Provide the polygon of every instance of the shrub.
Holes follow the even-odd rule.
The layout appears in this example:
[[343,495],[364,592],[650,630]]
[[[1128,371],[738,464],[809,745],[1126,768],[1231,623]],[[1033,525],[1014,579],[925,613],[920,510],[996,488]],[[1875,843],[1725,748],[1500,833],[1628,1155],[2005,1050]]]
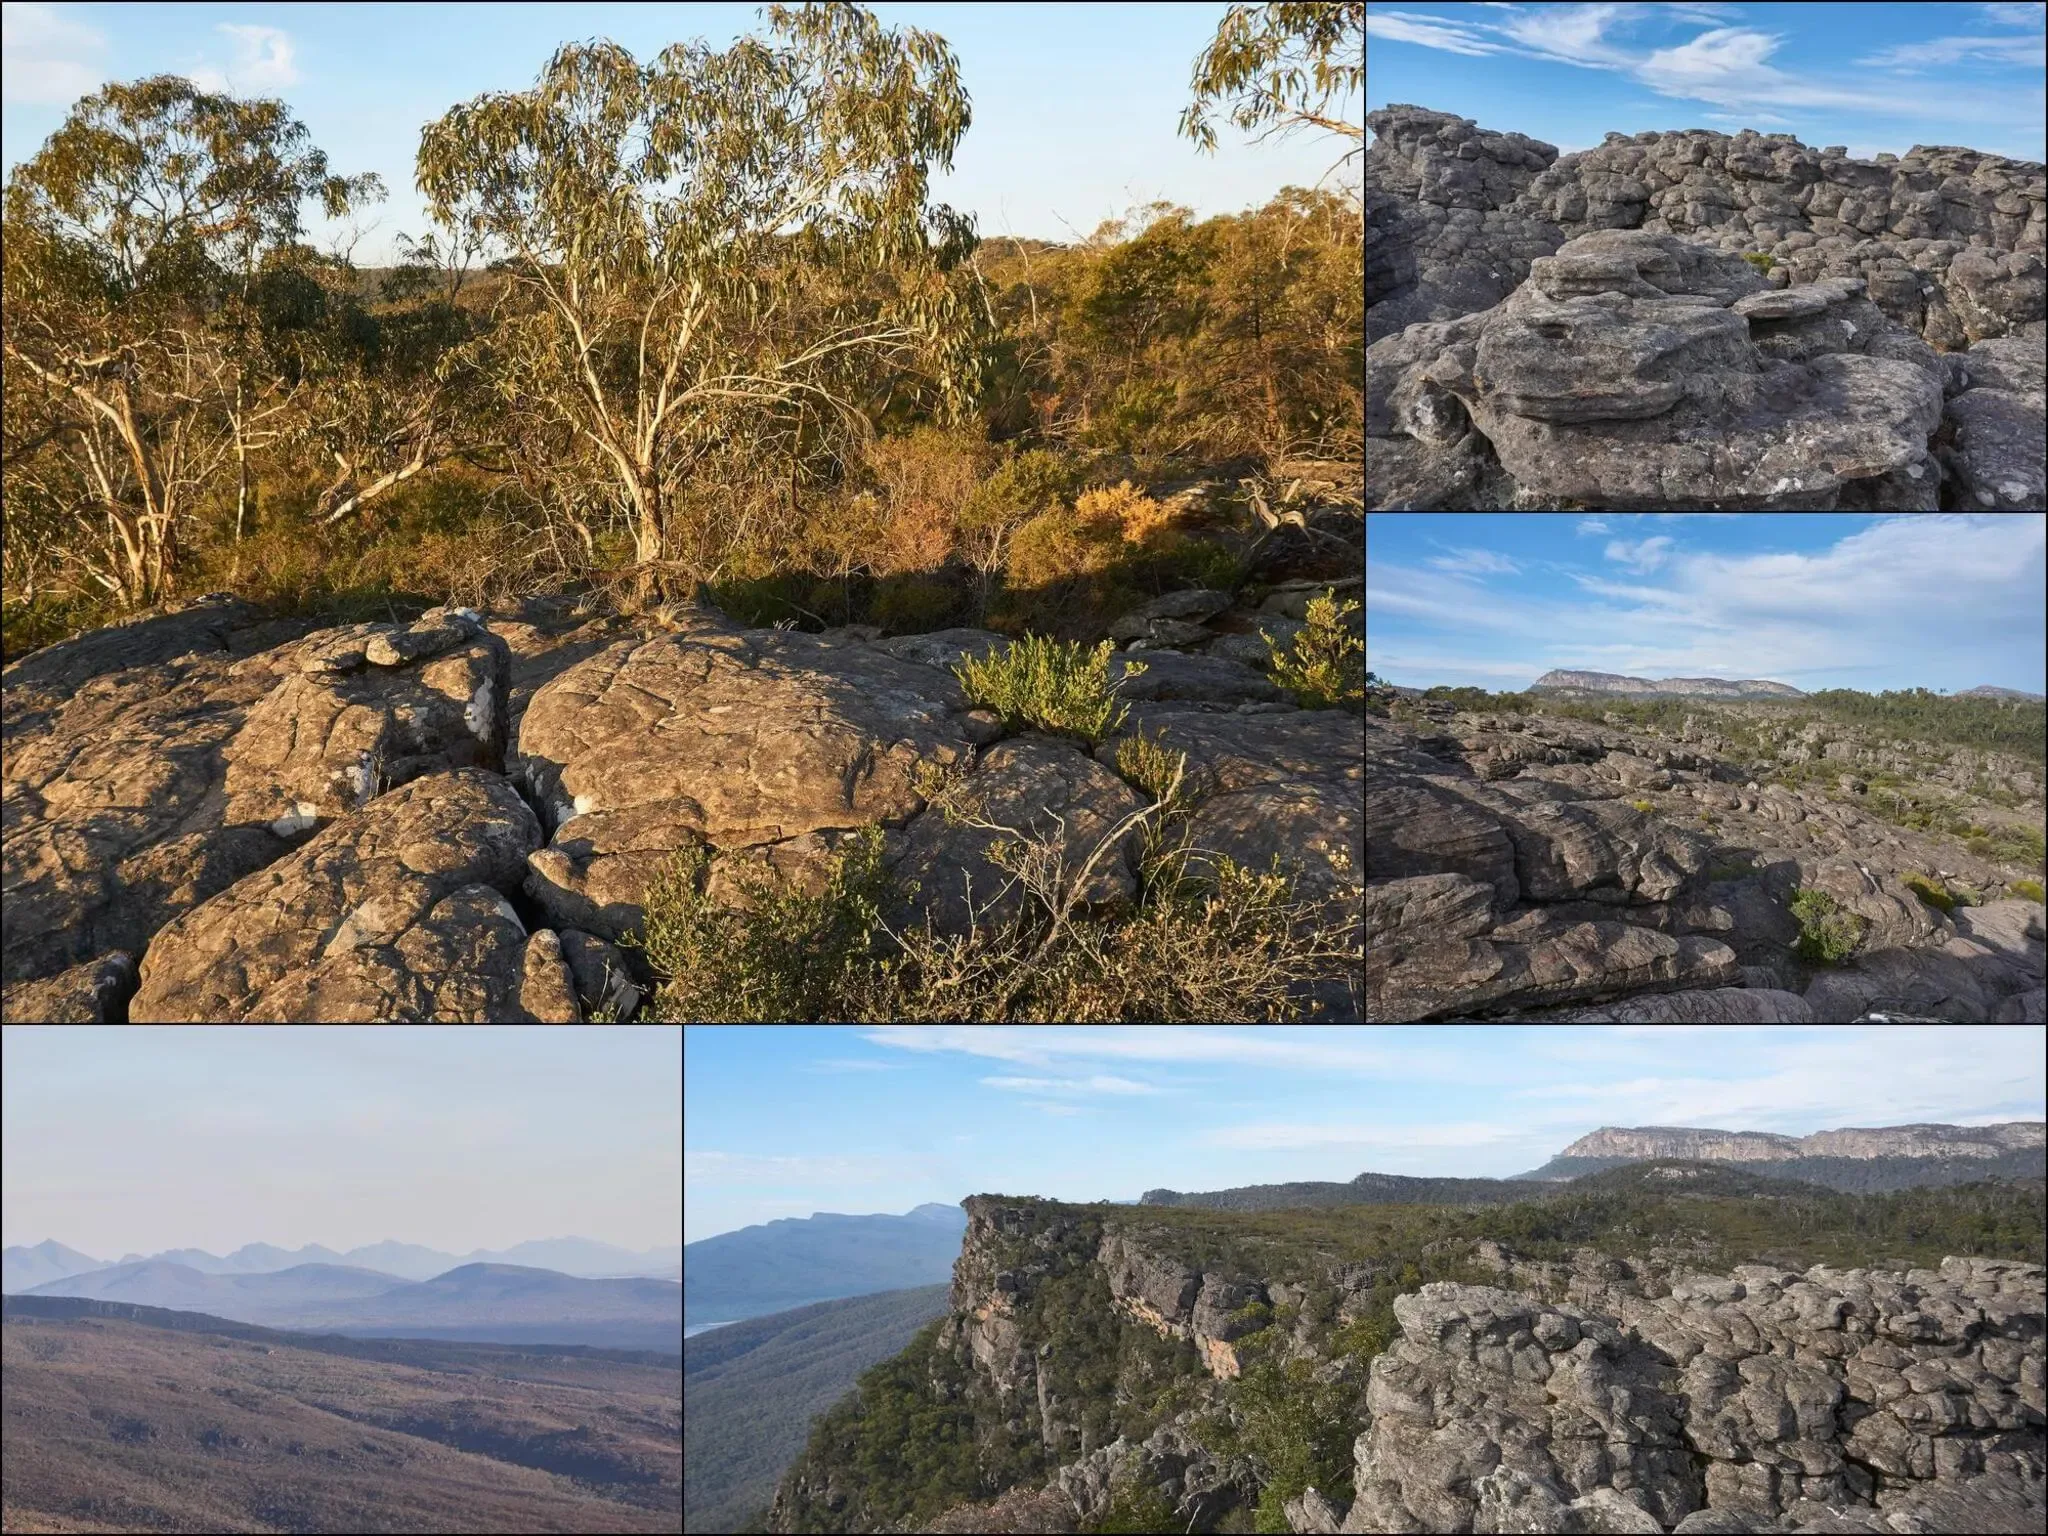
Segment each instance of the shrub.
[[2044,902],[2044,888],[2041,882],[2029,879],[2023,879],[2009,883],[2008,889],[2012,895],[2021,899],[2037,902]]
[[1746,252],[1741,254],[1743,259],[1761,272],[1769,272],[1776,264],[1775,258],[1769,253],[1761,252]]
[[1168,530],[1169,514],[1166,508],[1124,479],[1114,486],[1086,491],[1075,502],[1075,511],[1085,521],[1113,519],[1126,543],[1137,544],[1160,540]]
[[1011,582],[1028,586],[1043,586],[1075,577],[1099,575],[1117,559],[1123,544],[1121,525],[1112,511],[1105,516],[1101,510],[1083,511],[1062,505],[1039,513],[1018,528],[1011,542],[1006,569]]
[[1654,808],[1652,802],[1645,800],[1635,800],[1629,802],[1632,808],[1641,813],[1650,813]]
[[1134,1478],[1119,1484],[1103,1514],[1087,1530],[1109,1536],[1113,1533],[1133,1533],[1138,1536],[1176,1529],[1177,1523],[1174,1506],[1156,1487]]
[[901,573],[883,578],[877,583],[871,607],[871,621],[893,634],[922,633],[945,627],[956,614],[961,602],[961,595],[950,582],[939,576],[922,573]]
[[1946,913],[1950,912],[1956,904],[1954,897],[1940,881],[1914,872],[1901,877],[1903,884],[1917,895],[1923,903]]
[[1119,743],[1116,754],[1116,771],[1128,782],[1148,794],[1155,802],[1165,800],[1178,791],[1185,772],[1185,753],[1169,751],[1164,744],[1165,733],[1162,729],[1156,737],[1147,737],[1141,732],[1126,738]]
[[[1077,644],[1030,635],[981,660],[970,658],[953,669],[971,700],[1002,715],[1010,729],[1025,723],[1053,733],[1077,736],[1095,746],[1118,729],[1127,715],[1127,706],[1117,700],[1108,673],[1113,644],[1105,639],[1090,653]],[[1145,671],[1143,663],[1126,663],[1125,677]]]
[[1865,921],[1855,914],[1842,911],[1833,897],[1822,891],[1799,889],[1794,892],[1790,905],[1793,916],[1800,922],[1801,931],[1795,947],[1799,955],[1810,962],[1836,964],[1853,952],[1863,935]]
[[970,432],[922,425],[905,436],[880,438],[868,447],[868,463],[888,502],[882,546],[876,553],[876,568],[883,572],[936,569],[952,551],[955,534],[977,490],[995,466],[999,450]]
[[1360,608],[1356,600],[1335,601],[1333,594],[1327,592],[1308,603],[1305,628],[1295,634],[1291,649],[1283,651],[1265,636],[1275,680],[1294,695],[1304,709],[1335,708],[1363,701],[1363,641],[1349,629],[1346,619]]
[[678,851],[657,873],[643,898],[643,933],[634,943],[662,979],[653,1002],[653,1018],[674,1022],[759,1022],[809,1020],[832,1016],[859,966],[867,957],[882,904],[891,892],[883,866],[881,829],[871,825],[858,831],[831,860],[823,890],[815,896],[762,876],[741,875],[737,882],[744,906],[716,905],[699,887],[710,857],[701,846]]

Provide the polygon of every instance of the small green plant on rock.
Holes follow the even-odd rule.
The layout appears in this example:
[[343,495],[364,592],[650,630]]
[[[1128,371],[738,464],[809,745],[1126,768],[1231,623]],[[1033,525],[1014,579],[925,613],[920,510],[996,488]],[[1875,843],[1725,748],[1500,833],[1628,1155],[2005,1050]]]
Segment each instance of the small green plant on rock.
[[1291,649],[1282,651],[1269,636],[1264,636],[1271,658],[1270,666],[1275,682],[1292,693],[1303,709],[1345,708],[1364,700],[1363,641],[1351,632],[1346,621],[1360,606],[1355,600],[1335,601],[1332,592],[1311,599],[1306,609],[1306,627],[1294,636]]
[[1861,916],[1841,910],[1832,895],[1817,890],[1795,889],[1789,909],[1801,925],[1796,949],[1801,958],[1816,963],[1835,964],[1851,955],[1862,938],[1865,924]]
[[1654,808],[1652,802],[1645,799],[1639,799],[1628,802],[1632,808],[1641,813],[1650,813]]
[[[1077,736],[1097,746],[1122,725],[1129,707],[1117,699],[1108,671],[1114,643],[1104,640],[1091,653],[1075,643],[1054,641],[1034,634],[982,659],[967,658],[952,670],[972,701],[1000,714],[1010,729],[1027,724],[1052,733]],[[1144,662],[1126,662],[1123,675],[1127,679],[1146,671]]]
[[1763,252],[1745,252],[1740,254],[1743,259],[1761,272],[1768,273],[1776,264],[1775,258],[1769,253]]
[[1914,872],[1901,876],[1902,883],[1916,894],[1923,903],[1945,913],[1951,912],[1957,903],[1955,898],[1939,880]]
[[2029,901],[2040,902],[2044,901],[2044,887],[2041,882],[2029,879],[2023,879],[2009,883],[2008,889],[2013,896]]

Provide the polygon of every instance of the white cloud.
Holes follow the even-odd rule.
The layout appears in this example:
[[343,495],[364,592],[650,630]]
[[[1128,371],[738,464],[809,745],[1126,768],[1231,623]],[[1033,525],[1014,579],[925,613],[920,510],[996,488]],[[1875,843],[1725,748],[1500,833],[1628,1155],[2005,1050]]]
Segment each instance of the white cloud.
[[203,90],[251,95],[296,84],[300,79],[295,60],[295,47],[289,34],[281,29],[257,25],[221,23],[215,29],[233,42],[235,58],[224,70],[204,63],[187,72],[190,79]]
[[1655,570],[1665,563],[1674,542],[1669,536],[1656,536],[1634,542],[1619,540],[1612,541],[1604,548],[1606,557],[1637,573],[1646,573]]
[[1456,549],[1451,557],[1431,558],[1428,563],[1436,568],[1455,573],[1494,574],[1520,574],[1521,568],[1514,561],[1488,551],[1473,549]]
[[877,1045],[927,1052],[946,1051],[1046,1067],[1059,1058],[1250,1065],[1311,1070],[1389,1071],[1399,1063],[1412,1063],[1427,1053],[1389,1051],[1347,1041],[1365,1039],[1362,1029],[1320,1029],[1306,1035],[1266,1031],[1254,1035],[1216,1027],[1178,1026],[1078,1027],[934,1026],[900,1025],[867,1029],[862,1037]]
[[1584,518],[1579,520],[1575,527],[1575,533],[1581,536],[1599,534],[1606,534],[1611,531],[1610,526],[1606,521],[1598,518]]
[[106,34],[95,28],[63,18],[51,6],[7,0],[0,7],[0,99],[17,104],[67,106],[98,89],[107,76],[99,59],[106,47]]
[[1982,3],[1978,7],[1990,22],[1996,25],[2042,29],[2048,22],[2048,7],[2036,0],[2029,3]]
[[1884,49],[1855,61],[1861,66],[1911,71],[1977,59],[1998,63],[2041,66],[2043,53],[2042,40],[2038,37],[1951,36],[1926,40]]
[[1391,41],[1406,42],[1460,54],[1480,56],[1505,52],[1500,46],[1485,42],[1464,25],[1435,18],[1412,19],[1396,14],[1378,13],[1368,10],[1366,21],[1367,34]]
[[1076,1116],[1085,1113],[1082,1109],[1072,1105],[1047,1101],[1032,1100],[1027,1102],[1026,1106],[1048,1115],[1062,1117]]
[[1055,1079],[1020,1077],[986,1077],[979,1080],[985,1086],[1024,1093],[1148,1095],[1163,1091],[1151,1085],[1112,1075],[1098,1074],[1084,1079]]

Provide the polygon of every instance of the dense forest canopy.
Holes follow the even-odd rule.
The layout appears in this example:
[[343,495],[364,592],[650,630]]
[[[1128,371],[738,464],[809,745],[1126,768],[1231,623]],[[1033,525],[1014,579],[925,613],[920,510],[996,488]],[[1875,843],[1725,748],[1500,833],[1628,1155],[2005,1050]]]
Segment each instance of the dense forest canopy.
[[1363,4],[1233,5],[1192,69],[1183,136],[1211,148],[1218,128],[1327,136],[1334,173],[1317,188],[1280,187],[1260,208],[1211,217],[1155,203],[1072,244],[990,240],[930,192],[972,125],[968,85],[945,38],[843,4],[764,8],[765,31],[722,50],[679,41],[644,62],[603,39],[561,47],[526,87],[454,105],[423,130],[416,171],[435,226],[401,242],[402,264],[373,278],[307,240],[302,211],[362,208],[383,196],[375,177],[337,174],[284,101],[242,101],[170,75],[102,88],[9,180],[5,201],[5,636],[8,653],[182,594],[224,588],[283,608],[357,619],[401,600],[479,602],[582,582],[656,598],[712,589],[751,620],[923,627],[970,618],[1020,630],[1230,573],[1228,558],[1151,513],[1118,519],[1084,496],[1195,472],[1251,476],[1262,513],[1282,507],[1286,463],[1357,461],[1363,440],[1362,202],[1350,174],[1363,132],[1343,116],[1360,80]]

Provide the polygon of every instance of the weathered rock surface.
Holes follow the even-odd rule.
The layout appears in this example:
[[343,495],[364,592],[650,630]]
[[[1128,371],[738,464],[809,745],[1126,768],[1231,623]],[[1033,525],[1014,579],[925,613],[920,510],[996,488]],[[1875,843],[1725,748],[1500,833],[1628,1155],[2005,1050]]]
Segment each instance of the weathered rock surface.
[[154,938],[145,957],[129,1017],[137,1022],[440,1021],[513,1021],[532,1017],[520,1002],[528,935],[505,894],[516,890],[540,831],[531,811],[502,777],[473,768],[416,780],[326,828],[292,855],[245,878],[176,920]]
[[2035,1264],[1950,1257],[1937,1272],[1809,1269],[1804,1275],[1746,1265],[1729,1277],[1679,1275],[1663,1284],[1618,1262],[1573,1278],[1572,1301],[1552,1304],[1509,1289],[1436,1283],[1394,1302],[1403,1337],[1373,1362],[1367,1398],[1373,1422],[1356,1444],[1356,1499],[1340,1527],[1345,1532],[1506,1531],[1860,1531],[2031,1529],[2041,1524],[2048,1455],[2042,1399],[2043,1269]]
[[[1571,156],[1423,108],[1395,104],[1367,115],[1376,138],[1367,155],[1368,506],[1381,509],[1678,508],[1709,510],[1921,510],[2044,505],[2038,407],[1999,388],[1951,413],[1930,457],[1943,389],[1964,376],[1932,352],[2039,334],[2044,318],[2043,166],[1946,147],[1918,147],[1894,164],[1871,164],[1809,149],[1782,135],[1647,132]],[[1735,259],[1743,252],[1770,256],[1768,277]],[[1931,408],[1924,390],[1894,363],[1937,385]],[[1655,271],[1638,253],[1660,251]]]
[[[2048,973],[2039,902],[1997,899],[1944,914],[1913,893],[1902,876],[1937,871],[1979,893],[2014,877],[1951,841],[1894,831],[1865,813],[1853,791],[1833,795],[1745,781],[1748,768],[1715,755],[1717,739],[1690,721],[1684,744],[1559,717],[1457,713],[1445,706],[1434,719],[1366,719],[1364,847],[1368,1018],[1373,1021],[1478,1016],[1588,1022],[1863,1022],[1867,1015],[1980,1023],[2026,1018]],[[1857,948],[1835,967],[1800,960],[1791,898],[1801,889],[1823,892],[1859,926]],[[1787,758],[1811,762],[1841,746],[1844,762],[1862,759],[1866,747],[1823,730],[1786,743]],[[1988,756],[1966,755],[1947,771],[1958,788],[2006,772]],[[2040,794],[2030,770],[2021,773],[2029,795]]]
[[116,950],[45,979],[22,982],[0,982],[0,1019],[10,1023],[115,1023],[135,985],[135,964],[132,955]]

